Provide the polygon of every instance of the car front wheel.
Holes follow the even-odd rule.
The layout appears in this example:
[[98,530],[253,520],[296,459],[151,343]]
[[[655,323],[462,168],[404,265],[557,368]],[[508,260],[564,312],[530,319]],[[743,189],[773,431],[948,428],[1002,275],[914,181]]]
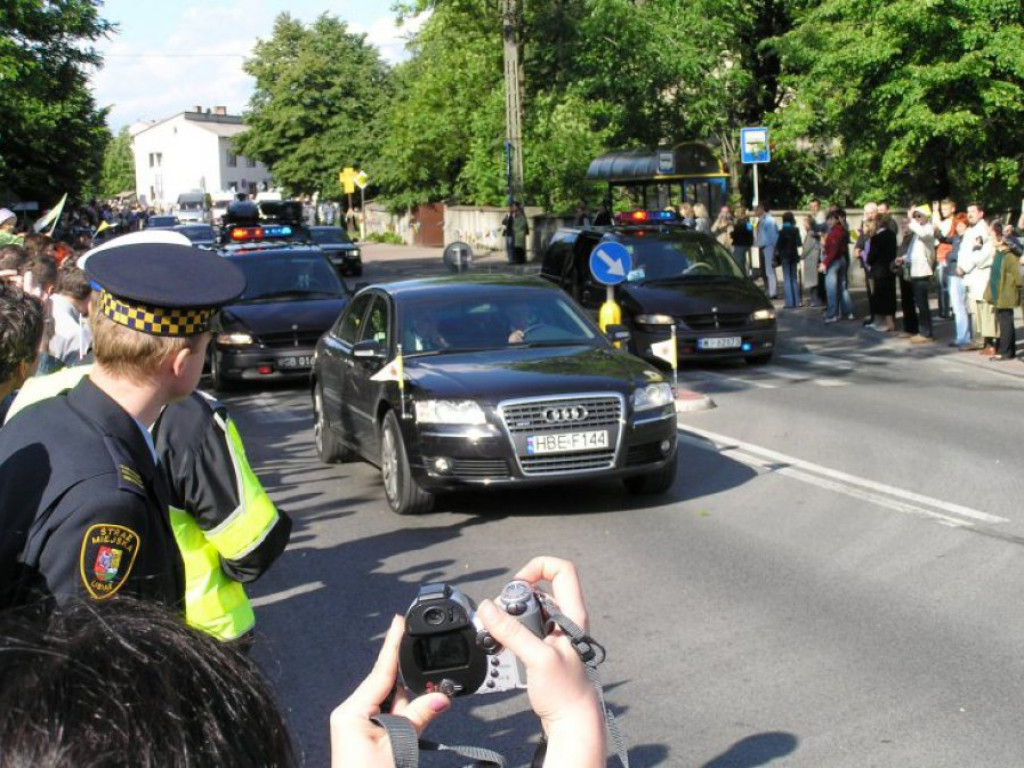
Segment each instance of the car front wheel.
[[213,387],[215,391],[222,392],[229,391],[235,387],[235,383],[226,377],[223,370],[221,361],[216,351],[212,351],[210,357],[210,371]]
[[381,428],[381,470],[385,494],[390,507],[396,514],[407,515],[429,512],[433,508],[434,498],[432,493],[422,490],[412,477],[407,454],[398,421],[393,411],[389,411],[385,416]]

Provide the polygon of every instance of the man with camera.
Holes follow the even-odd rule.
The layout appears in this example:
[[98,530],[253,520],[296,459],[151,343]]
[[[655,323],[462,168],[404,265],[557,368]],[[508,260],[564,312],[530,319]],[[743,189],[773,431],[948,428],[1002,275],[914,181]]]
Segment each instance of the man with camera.
[[935,237],[934,228],[931,222],[931,208],[926,204],[922,206],[912,206],[908,212],[908,227],[911,239],[906,249],[905,255],[897,257],[895,262],[898,266],[903,265],[905,273],[909,273],[910,281],[919,324],[919,332],[910,338],[911,343],[926,343],[934,340],[928,292],[929,282],[932,275],[935,256]]

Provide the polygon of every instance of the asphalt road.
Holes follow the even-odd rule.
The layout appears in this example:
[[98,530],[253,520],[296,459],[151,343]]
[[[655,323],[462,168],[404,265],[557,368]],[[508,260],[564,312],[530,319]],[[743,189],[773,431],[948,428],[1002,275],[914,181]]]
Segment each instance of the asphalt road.
[[[405,610],[423,581],[447,580],[475,597],[493,596],[516,569],[537,552],[568,556],[581,566],[593,619],[593,634],[610,652],[602,671],[609,701],[628,739],[632,765],[727,767],[1021,766],[1024,750],[1018,735],[1024,676],[1020,647],[1024,624],[1017,598],[1024,571],[1017,417],[1024,406],[1024,364],[993,364],[934,345],[924,348],[872,334],[852,322],[824,326],[816,309],[783,314],[783,345],[769,366],[724,365],[683,371],[681,384],[711,395],[718,407],[680,416],[680,474],[670,494],[652,500],[630,497],[613,481],[600,481],[539,491],[466,494],[444,498],[432,515],[401,519],[386,508],[378,472],[366,464],[321,465],[312,447],[312,408],[302,387],[253,388],[227,398],[263,483],[297,522],[289,550],[256,588],[259,637],[255,656],[275,682],[309,766],[327,765],[328,713],[370,668],[391,615]],[[527,765],[538,728],[522,693],[461,698],[429,734],[439,740],[496,747],[518,766]],[[370,261],[367,276],[396,276]]]

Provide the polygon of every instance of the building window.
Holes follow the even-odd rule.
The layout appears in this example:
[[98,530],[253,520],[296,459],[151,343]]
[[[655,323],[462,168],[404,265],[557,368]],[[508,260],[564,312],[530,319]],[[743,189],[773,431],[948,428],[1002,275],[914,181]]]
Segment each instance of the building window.
[[162,161],[162,153],[149,153],[149,167],[161,167]]
[[246,158],[246,166],[249,168],[255,168],[256,166],[256,162],[254,159],[250,158]]
[[226,159],[227,163],[227,167],[237,167],[238,163],[238,156],[227,149]]

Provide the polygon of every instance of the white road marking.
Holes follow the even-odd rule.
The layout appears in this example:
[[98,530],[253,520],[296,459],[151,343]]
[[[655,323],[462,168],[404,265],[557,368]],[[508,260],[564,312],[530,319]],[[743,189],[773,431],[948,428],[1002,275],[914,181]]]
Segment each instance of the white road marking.
[[262,607],[280,602],[296,596],[313,592],[326,588],[326,584],[321,581],[319,581],[301,585],[269,595],[251,599],[253,607]]
[[778,473],[819,487],[873,503],[903,513],[932,519],[952,527],[972,527],[974,521],[992,524],[1007,523],[1009,519],[856,476],[705,430],[686,424],[680,428],[691,435],[679,434],[680,441],[703,450],[712,450],[726,455],[761,471]]

